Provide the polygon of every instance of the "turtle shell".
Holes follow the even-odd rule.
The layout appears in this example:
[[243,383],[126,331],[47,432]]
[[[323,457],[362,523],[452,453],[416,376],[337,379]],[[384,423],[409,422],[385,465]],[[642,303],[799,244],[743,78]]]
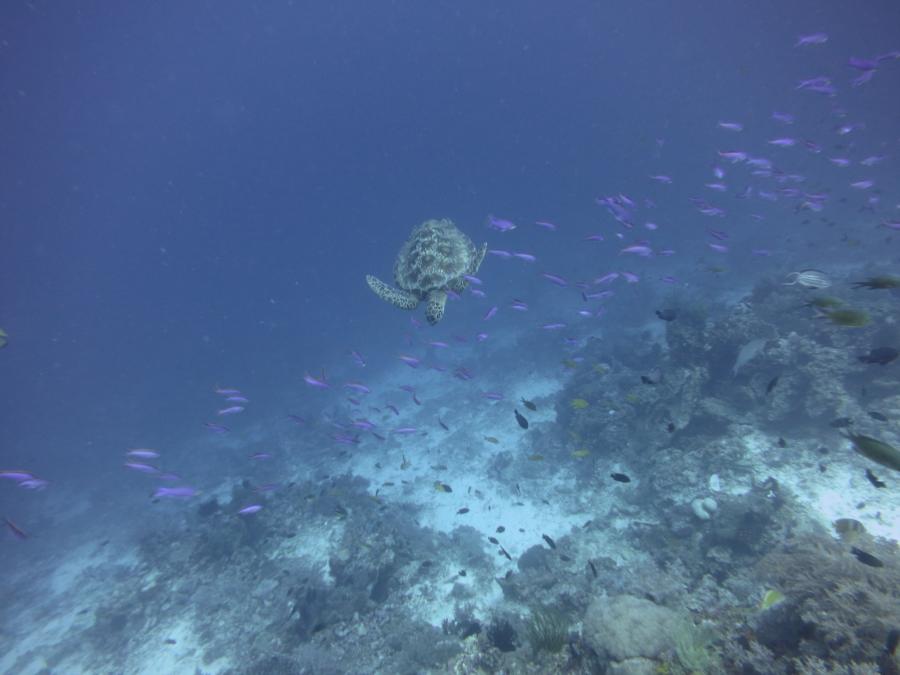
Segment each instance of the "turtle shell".
[[448,219],[426,221],[415,228],[399,252],[394,267],[394,278],[398,287],[416,294],[423,299],[432,291],[446,288],[454,281],[470,272],[477,256],[476,248],[470,239],[464,234]]

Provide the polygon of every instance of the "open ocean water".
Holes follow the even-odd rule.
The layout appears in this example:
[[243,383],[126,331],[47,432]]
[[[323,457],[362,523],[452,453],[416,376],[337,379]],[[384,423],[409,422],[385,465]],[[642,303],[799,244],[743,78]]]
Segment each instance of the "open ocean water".
[[130,674],[187,675],[589,673],[624,675],[899,673],[900,661],[900,6],[895,2],[421,1],[135,2],[4,0],[0,19],[0,672],[19,675]]

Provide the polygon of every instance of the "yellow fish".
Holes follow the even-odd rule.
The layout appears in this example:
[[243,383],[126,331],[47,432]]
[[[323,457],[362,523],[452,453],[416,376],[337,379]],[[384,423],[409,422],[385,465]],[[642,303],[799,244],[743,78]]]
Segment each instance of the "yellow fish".
[[760,604],[760,609],[765,610],[784,600],[785,599],[783,594],[777,590],[767,590],[765,593]]
[[450,486],[439,481],[435,481],[434,486],[435,490],[439,492],[443,492],[448,493],[452,492],[452,488]]
[[544,456],[540,454],[532,454],[527,457],[531,461],[542,461],[544,458]]
[[575,410],[581,410],[587,408],[589,405],[588,401],[582,398],[576,398],[571,400],[570,405]]
[[485,436],[484,439],[486,441],[494,444],[498,444],[499,440],[495,437],[491,436]]
[[572,452],[571,454],[572,458],[581,459],[585,458],[590,455],[590,451],[584,448],[582,448]]

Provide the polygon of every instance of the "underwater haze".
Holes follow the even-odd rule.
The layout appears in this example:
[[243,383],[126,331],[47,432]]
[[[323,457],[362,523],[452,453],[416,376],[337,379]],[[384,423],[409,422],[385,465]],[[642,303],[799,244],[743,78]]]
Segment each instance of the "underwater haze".
[[900,6],[893,2],[432,1],[112,2],[8,0],[0,8],[0,371],[5,393],[0,419],[0,672],[30,675],[92,673],[217,675],[379,673],[900,673]]

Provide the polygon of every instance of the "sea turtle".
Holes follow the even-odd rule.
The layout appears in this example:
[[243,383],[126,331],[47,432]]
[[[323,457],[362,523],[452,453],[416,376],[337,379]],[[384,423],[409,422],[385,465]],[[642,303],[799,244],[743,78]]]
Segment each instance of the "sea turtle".
[[435,325],[443,316],[448,291],[459,293],[465,289],[469,282],[466,277],[477,272],[487,250],[487,242],[480,249],[448,219],[432,220],[424,222],[415,228],[398,253],[393,270],[396,289],[371,275],[366,277],[369,287],[382,299],[402,309],[414,310],[422,300],[426,302],[426,318],[430,324]]

